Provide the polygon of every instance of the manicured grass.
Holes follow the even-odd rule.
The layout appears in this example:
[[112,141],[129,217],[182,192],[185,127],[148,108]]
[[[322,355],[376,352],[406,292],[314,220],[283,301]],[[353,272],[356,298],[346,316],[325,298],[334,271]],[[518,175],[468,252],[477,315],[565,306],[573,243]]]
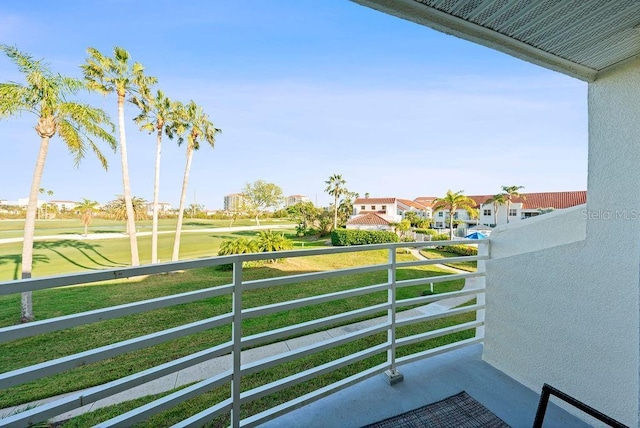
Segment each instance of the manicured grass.
[[[36,220],[36,236],[43,236],[63,234],[84,234],[84,227],[79,217],[75,219]],[[191,219],[187,217],[183,222],[183,230],[216,228],[234,226],[255,226],[256,222],[252,219],[236,219],[232,224],[230,219],[221,220],[213,219]],[[120,221],[97,218],[92,221],[88,233],[126,233],[126,221]],[[5,219],[0,221],[0,239],[9,238],[15,238],[23,236],[24,220]],[[175,231],[177,219],[159,219],[159,231]],[[150,232],[152,228],[152,220],[142,220],[136,222],[136,229],[140,232]],[[279,224],[291,224],[295,222],[288,219],[260,219],[260,225]]]
[[[458,254],[444,251],[433,249],[421,249],[420,252],[422,255],[430,259],[445,259],[451,257],[462,257]],[[458,262],[454,262],[448,263],[446,261],[442,261],[444,265],[467,271],[474,272],[477,270],[477,261]]]
[[[219,297],[37,336],[0,345],[0,373],[149,333],[225,313],[231,310],[231,296]],[[0,397],[0,408],[31,401],[107,382],[224,342],[230,339],[230,328],[225,326],[130,353],[6,390]],[[89,286],[80,286],[34,292],[34,310],[38,320],[145,299],[230,283],[231,273],[208,268],[172,275],[153,276],[140,281],[117,281]],[[243,293],[243,306],[247,308],[364,286],[386,281],[386,271],[376,272],[249,291]],[[387,257],[385,250],[362,253],[316,256],[292,259],[283,262],[245,270],[244,278],[248,280],[361,265],[386,263]],[[379,292],[370,295],[336,301],[243,321],[243,334],[248,335],[372,305],[386,300],[386,292]],[[244,386],[248,388],[273,377],[281,377],[290,370],[302,370],[384,340],[384,334],[285,365],[285,372],[261,373],[248,378]],[[16,322],[19,296],[0,297],[0,325],[5,326]],[[398,279],[408,279],[443,274],[438,268],[426,267],[398,269]],[[362,370],[362,365],[309,382],[312,387],[332,382],[335,376],[347,376],[350,370]],[[398,298],[418,297],[425,289],[425,285],[398,289]],[[436,283],[436,292],[457,290],[463,286],[463,280]],[[446,319],[425,325],[407,327],[406,331],[424,331],[444,323],[448,325],[458,320]],[[298,388],[289,393],[280,394],[268,400],[283,400],[301,393]],[[410,260],[412,256],[399,254],[398,261]],[[431,343],[413,345],[430,347],[444,338]],[[211,405],[211,401],[198,397],[202,402]],[[170,423],[166,421],[155,426]]]
[[[36,241],[34,247],[33,277],[37,277],[92,270],[124,267],[130,265],[130,253],[129,240],[124,239],[81,240],[67,239]],[[237,232],[195,232],[182,234],[180,257],[182,259],[216,256],[222,240],[242,237],[253,237],[258,233],[254,231],[239,231]],[[19,279],[22,243],[0,244],[0,281]],[[160,261],[170,261],[172,253],[174,234],[160,234],[157,241]],[[140,236],[138,240],[139,252],[141,263],[151,263],[151,236]],[[325,242],[296,237],[294,244],[302,249],[302,242],[305,248],[320,245]],[[282,230],[291,235],[293,231]]]

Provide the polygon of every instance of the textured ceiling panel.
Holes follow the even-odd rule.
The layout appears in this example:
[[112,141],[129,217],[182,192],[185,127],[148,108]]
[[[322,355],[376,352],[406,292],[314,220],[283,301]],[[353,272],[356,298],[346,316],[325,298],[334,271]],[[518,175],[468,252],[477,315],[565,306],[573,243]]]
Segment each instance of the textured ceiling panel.
[[[593,74],[640,54],[640,0],[354,0],[421,23],[448,32],[449,25],[452,33],[463,36],[468,33],[471,39],[477,41],[486,40],[489,46],[500,48],[504,43],[506,52],[515,52],[518,56],[529,57],[537,63],[545,63],[545,58],[559,58],[553,68],[562,68],[562,63],[575,64],[576,70],[592,70]],[[509,46],[508,39],[514,40]]]

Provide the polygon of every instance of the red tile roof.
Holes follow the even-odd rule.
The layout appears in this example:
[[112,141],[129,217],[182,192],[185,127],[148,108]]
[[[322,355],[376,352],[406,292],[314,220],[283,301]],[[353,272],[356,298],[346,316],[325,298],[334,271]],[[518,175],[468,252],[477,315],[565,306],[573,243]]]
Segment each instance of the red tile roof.
[[[523,209],[553,208],[558,209],[563,209],[586,203],[586,191],[566,191],[562,192],[523,193],[524,198],[514,198],[512,202],[517,203],[523,203]],[[495,195],[469,195],[468,197],[474,200],[478,206],[485,204],[487,200],[491,199]],[[419,203],[421,198],[417,198]]]
[[397,200],[402,203],[410,207],[414,207],[414,208],[422,210],[426,210],[429,208],[430,204],[428,205],[424,205],[424,204],[406,199],[400,199],[398,198]]
[[379,204],[391,204],[395,202],[397,198],[358,198],[354,201],[354,205]]
[[375,213],[366,213],[368,214],[359,215],[349,220],[346,224],[365,225],[388,225],[391,223],[381,216]]

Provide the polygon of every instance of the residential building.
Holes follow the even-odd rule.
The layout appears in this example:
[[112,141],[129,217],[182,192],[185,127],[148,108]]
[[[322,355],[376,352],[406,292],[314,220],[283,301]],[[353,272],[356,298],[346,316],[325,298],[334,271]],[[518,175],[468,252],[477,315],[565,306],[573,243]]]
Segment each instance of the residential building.
[[399,198],[370,198],[357,198],[353,203],[353,215],[347,223],[347,228],[368,229],[382,229],[387,230],[391,229],[390,224],[400,222],[404,217],[407,212],[414,212],[419,216],[423,218],[431,218],[432,212],[431,208],[418,202]]
[[[158,209],[159,213],[166,213],[170,212],[174,209],[173,208],[171,204],[166,202],[158,202]],[[153,203],[148,203],[147,206],[147,213],[150,215],[154,214],[153,213]]]
[[73,210],[78,204],[78,203],[74,201],[64,200],[52,200],[45,203],[56,206],[59,211],[64,212]]
[[230,212],[238,212],[243,210],[244,199],[242,194],[229,194],[224,197],[224,210]]
[[285,206],[288,207],[296,204],[300,202],[310,202],[309,198],[303,195],[292,195],[285,198]]

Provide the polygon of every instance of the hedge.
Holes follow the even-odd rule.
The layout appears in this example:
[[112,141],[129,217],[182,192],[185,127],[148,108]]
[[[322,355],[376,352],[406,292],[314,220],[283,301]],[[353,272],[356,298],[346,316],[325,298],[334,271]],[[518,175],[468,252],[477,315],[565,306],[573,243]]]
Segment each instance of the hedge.
[[449,245],[447,246],[443,246],[437,247],[437,249],[448,252],[453,253],[464,256],[470,256],[479,254],[477,248],[464,245]]
[[331,232],[331,241],[333,246],[341,246],[360,245],[375,244],[395,242],[399,242],[399,237],[395,233],[388,231],[376,231],[352,229],[337,229]]
[[419,228],[418,228],[414,230],[416,231],[414,232],[426,235],[431,235],[431,236],[439,234],[437,230],[428,228],[429,229]]

